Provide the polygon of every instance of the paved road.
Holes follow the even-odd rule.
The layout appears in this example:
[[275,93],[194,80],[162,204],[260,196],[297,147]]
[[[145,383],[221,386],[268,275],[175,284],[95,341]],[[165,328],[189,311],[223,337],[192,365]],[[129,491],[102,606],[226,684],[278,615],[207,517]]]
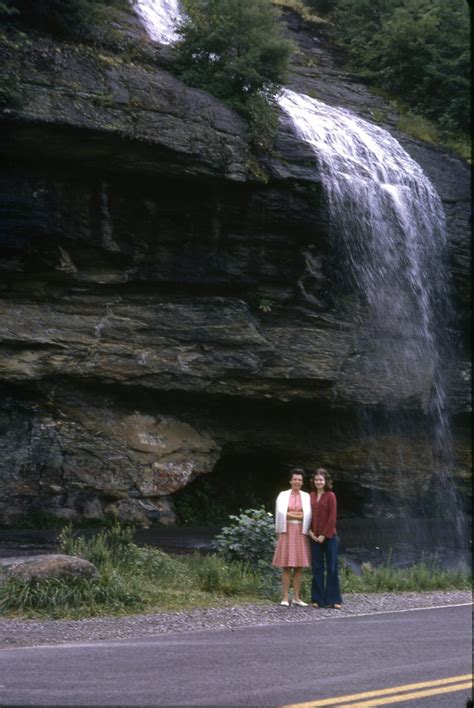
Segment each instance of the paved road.
[[[436,684],[441,679],[466,676],[472,671],[471,650],[471,605],[351,617],[217,631],[203,631],[152,638],[4,650],[0,652],[0,705],[163,706],[193,705],[236,706],[282,706],[317,701],[316,705],[344,705],[348,699],[335,702],[333,697],[352,694],[351,706],[396,705],[417,708],[463,708],[471,692],[465,679],[453,678],[454,683]],[[364,697],[357,694],[406,685],[403,699],[399,693]],[[424,688],[409,686],[424,683]],[[421,690],[430,693],[423,699]]]

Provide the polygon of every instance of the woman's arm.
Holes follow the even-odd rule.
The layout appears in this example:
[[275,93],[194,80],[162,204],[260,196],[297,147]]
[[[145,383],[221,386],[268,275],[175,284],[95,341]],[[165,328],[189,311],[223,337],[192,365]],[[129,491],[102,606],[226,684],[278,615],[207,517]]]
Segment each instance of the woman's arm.
[[287,511],[287,519],[292,520],[301,520],[303,517],[303,512],[301,511]]
[[334,530],[336,525],[337,513],[337,503],[335,494],[331,492],[328,499],[328,511],[327,520],[324,527],[323,532],[324,536],[331,538],[334,534]]

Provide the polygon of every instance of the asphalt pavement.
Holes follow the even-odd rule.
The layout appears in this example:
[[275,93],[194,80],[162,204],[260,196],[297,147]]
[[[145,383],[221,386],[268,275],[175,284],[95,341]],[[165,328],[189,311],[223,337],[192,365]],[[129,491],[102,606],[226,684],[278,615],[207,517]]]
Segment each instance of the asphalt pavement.
[[333,619],[210,631],[203,631],[144,638],[0,650],[0,706],[54,706],[293,706],[306,703],[310,706],[364,706],[393,705],[426,708],[464,708],[471,693],[469,677],[472,671],[472,606],[454,606],[432,609],[400,611]]

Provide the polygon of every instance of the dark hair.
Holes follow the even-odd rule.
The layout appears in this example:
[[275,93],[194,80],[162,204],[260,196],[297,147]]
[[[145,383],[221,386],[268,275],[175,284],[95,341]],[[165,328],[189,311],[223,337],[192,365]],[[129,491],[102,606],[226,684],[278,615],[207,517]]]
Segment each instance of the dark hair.
[[314,482],[314,478],[317,476],[323,476],[325,480],[324,491],[328,491],[332,490],[333,486],[331,476],[328,471],[324,468],[319,468],[311,475],[310,486],[314,489],[316,489]]
[[290,470],[289,477],[289,481],[291,482],[293,476],[296,475],[301,475],[304,482],[305,477],[305,473],[303,468],[294,468]]

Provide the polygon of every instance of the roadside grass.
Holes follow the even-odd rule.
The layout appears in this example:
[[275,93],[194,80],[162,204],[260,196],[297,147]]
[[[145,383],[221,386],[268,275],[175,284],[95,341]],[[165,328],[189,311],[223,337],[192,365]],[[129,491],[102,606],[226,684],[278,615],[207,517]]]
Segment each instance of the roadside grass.
[[340,576],[342,592],[364,593],[377,592],[418,592],[451,590],[455,589],[462,590],[470,590],[472,586],[470,574],[466,570],[460,569],[442,569],[434,559],[418,563],[406,568],[398,568],[390,566],[390,561],[383,565],[373,566],[369,563],[362,564],[360,576],[356,574],[349,568],[342,563]]
[[[266,570],[256,571],[241,561],[228,561],[218,554],[211,555],[171,556],[158,549],[147,547],[141,548],[132,543],[133,530],[116,527],[101,531],[91,539],[76,536],[69,527],[60,536],[60,552],[85,558],[95,564],[100,576],[94,580],[52,580],[30,583],[6,579],[0,585],[0,613],[9,617],[68,619],[80,619],[89,617],[131,615],[251,603],[261,603],[279,600],[280,571],[270,567]],[[397,592],[460,589],[471,589],[471,578],[465,570],[443,570],[432,560],[406,568],[393,568],[390,564],[378,566],[363,563],[360,576],[341,562],[341,587],[343,593]],[[310,570],[305,570],[303,576],[303,597],[309,599],[311,579]]]

